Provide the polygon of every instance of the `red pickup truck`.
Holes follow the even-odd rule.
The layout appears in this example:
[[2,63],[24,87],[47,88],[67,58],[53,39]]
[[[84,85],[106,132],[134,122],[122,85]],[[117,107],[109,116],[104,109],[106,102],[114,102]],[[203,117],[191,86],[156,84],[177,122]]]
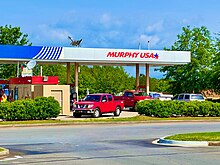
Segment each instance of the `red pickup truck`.
[[139,101],[144,100],[149,100],[153,99],[152,97],[148,95],[144,92],[135,90],[128,90],[124,91],[124,92],[123,96],[114,96],[115,100],[120,100],[124,101],[124,105],[127,109],[128,106],[128,108],[132,108],[134,111],[136,103]]
[[73,112],[73,116],[77,118],[81,117],[83,115],[91,115],[96,118],[97,118],[102,115],[100,114],[107,113],[114,113],[114,116],[119,116],[121,112],[122,109],[124,109],[124,105],[123,101],[119,100],[115,101],[114,98],[114,96],[110,94],[100,93],[102,94],[90,94],[86,96],[83,100],[75,103],[74,105]]

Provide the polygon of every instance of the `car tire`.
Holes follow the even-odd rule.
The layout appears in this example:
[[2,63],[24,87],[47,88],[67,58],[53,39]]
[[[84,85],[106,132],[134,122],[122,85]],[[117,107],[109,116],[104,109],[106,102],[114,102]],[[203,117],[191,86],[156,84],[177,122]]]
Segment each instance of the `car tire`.
[[75,113],[72,115],[76,118],[80,118],[81,116],[81,114]]
[[121,112],[121,110],[120,106],[117,106],[114,112],[114,116],[119,116]]
[[100,109],[98,108],[96,108],[93,114],[93,117],[96,118],[100,117],[101,116]]

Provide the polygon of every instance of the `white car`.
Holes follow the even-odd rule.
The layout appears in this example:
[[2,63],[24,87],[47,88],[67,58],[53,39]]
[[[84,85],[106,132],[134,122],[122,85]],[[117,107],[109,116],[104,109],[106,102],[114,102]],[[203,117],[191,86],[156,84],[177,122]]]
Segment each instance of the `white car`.
[[170,100],[174,97],[173,96],[172,94],[166,94],[155,92],[149,92],[149,94],[152,98],[162,100],[162,101],[166,100]]
[[173,97],[172,100],[185,101],[205,101],[205,99],[203,95],[199,94],[186,93],[183,93],[179,94]]

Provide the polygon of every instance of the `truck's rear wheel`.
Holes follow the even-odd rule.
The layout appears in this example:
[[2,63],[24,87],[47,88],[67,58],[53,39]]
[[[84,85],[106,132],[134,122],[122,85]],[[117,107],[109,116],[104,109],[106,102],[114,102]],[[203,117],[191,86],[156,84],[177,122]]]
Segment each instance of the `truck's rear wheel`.
[[101,114],[99,108],[96,108],[93,114],[93,117],[96,118],[100,117]]
[[119,116],[121,112],[121,108],[118,106],[117,106],[114,113],[114,116]]

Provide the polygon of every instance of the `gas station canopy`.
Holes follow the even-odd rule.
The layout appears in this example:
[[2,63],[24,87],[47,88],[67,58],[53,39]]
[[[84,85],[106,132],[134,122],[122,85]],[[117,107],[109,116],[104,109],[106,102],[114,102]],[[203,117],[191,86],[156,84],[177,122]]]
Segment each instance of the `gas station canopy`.
[[148,64],[152,66],[173,65],[187,64],[187,63],[191,62],[190,52],[186,51],[174,51],[152,50],[126,49],[116,49],[94,48],[84,48],[62,47],[36,46],[20,46],[4,45],[0,45],[0,63],[16,63],[19,61],[27,61],[34,60],[38,63],[78,63],[81,65],[97,65],[95,64],[104,65],[132,65],[139,64],[141,65]]
[[142,65],[146,67],[146,91],[149,95],[149,67],[152,66],[175,65],[187,64],[187,63],[191,62],[191,57],[190,52],[186,51],[174,51],[152,50],[126,49],[116,49],[94,48],[84,48],[60,47],[38,46],[20,46],[4,45],[0,45],[0,63],[15,63],[31,61],[40,64],[48,63],[54,64],[58,63],[67,65],[67,84],[71,83],[70,82],[70,65],[74,63],[75,69],[75,90],[78,95],[78,71],[79,65],[110,65],[114,66],[118,65],[125,66],[136,66],[136,89],[138,89],[139,83],[139,66]]

